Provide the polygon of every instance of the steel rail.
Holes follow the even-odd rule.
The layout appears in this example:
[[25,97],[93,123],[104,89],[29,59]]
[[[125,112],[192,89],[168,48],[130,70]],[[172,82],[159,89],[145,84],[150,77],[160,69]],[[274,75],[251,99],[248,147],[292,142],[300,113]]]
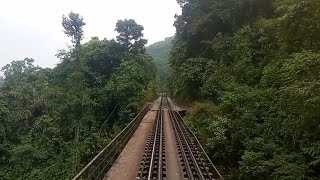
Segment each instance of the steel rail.
[[159,152],[158,167],[158,175],[157,179],[159,179],[159,180],[163,178],[162,165],[162,161],[163,145],[163,111],[161,106],[160,113],[160,134],[159,141],[160,139],[159,148]]
[[[152,152],[151,156],[150,165],[148,173],[148,180],[151,180],[152,178],[154,165],[156,157],[155,157],[158,151],[158,160],[157,177],[158,179],[162,179],[162,152],[163,144],[162,139],[163,133],[162,114],[162,105],[163,97],[161,96],[157,119],[156,124],[152,148]],[[160,143],[157,150],[157,145],[158,140]]]
[[154,138],[152,152],[151,157],[149,170],[148,173],[148,180],[151,180],[152,176],[151,178],[152,174],[154,161],[156,148],[157,139],[159,128],[160,117],[161,115],[160,116],[161,112],[161,108],[160,106],[158,115],[157,119],[155,132],[154,134]]
[[[185,146],[181,147],[181,143],[179,143],[181,148],[182,153],[184,154],[185,149],[190,157],[191,161],[191,163],[185,156],[183,157],[187,160],[184,160],[187,167],[188,174],[189,178],[194,179],[193,174],[191,171],[190,166],[192,166],[197,173],[196,176],[199,176],[195,178],[206,179],[211,179],[210,172],[207,171],[206,164],[201,159],[201,157],[199,153],[195,147],[188,134],[185,127],[181,116],[177,116],[178,113],[173,111],[171,107],[171,104],[169,104],[170,110],[170,112],[172,115],[173,124],[177,127],[175,129],[177,132],[178,138],[178,141],[183,141]],[[201,161],[201,167],[199,166],[198,161]],[[206,176],[204,174],[201,169],[205,170]],[[196,156],[198,157],[196,159],[195,155]],[[185,147],[186,149],[183,148]]]
[[196,158],[195,158],[188,141],[186,137],[186,134],[184,133],[180,124],[178,121],[179,121],[174,113],[172,111],[174,118],[174,120],[178,128],[178,131],[180,131],[180,139],[181,137],[184,142],[185,142],[188,152],[190,155],[193,163],[196,168],[196,170],[200,178],[204,180],[205,178],[197,162]]
[[191,149],[190,145],[188,141],[185,133],[182,129],[181,124],[177,121],[179,121],[175,113],[173,113],[174,117],[175,120],[179,130],[181,132],[181,136],[186,144],[189,152],[191,156],[193,163],[195,166],[199,176],[200,176],[200,178],[204,180],[205,178],[200,167],[199,166],[195,157],[194,158],[194,154]]
[[[188,159],[185,151],[183,147],[183,144],[181,139],[179,138],[180,136],[176,126],[176,123],[174,122],[172,122],[174,133],[175,133],[177,142],[180,148],[181,153],[183,158],[182,160],[183,160],[186,167],[187,172],[188,176],[188,178],[192,180],[194,179],[192,171],[187,159]],[[171,108],[169,110],[169,114],[171,121],[174,118],[173,115]]]
[[[183,120],[182,122],[184,125],[192,135],[196,141],[203,153],[206,157],[210,164],[213,168],[221,180],[225,180],[224,179],[218,170],[209,157],[205,151],[203,147],[200,143],[200,142],[196,136],[186,123]],[[181,120],[182,119],[183,119],[181,115],[178,113],[177,113]]]

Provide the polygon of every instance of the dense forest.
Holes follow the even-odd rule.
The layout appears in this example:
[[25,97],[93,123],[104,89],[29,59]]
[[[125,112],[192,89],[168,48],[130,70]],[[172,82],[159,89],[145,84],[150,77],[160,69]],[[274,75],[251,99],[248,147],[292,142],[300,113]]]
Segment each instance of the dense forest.
[[60,50],[57,54],[61,61],[56,67],[52,69],[39,67],[34,64],[34,60],[29,58],[14,61],[1,69],[6,77],[1,79],[0,105],[0,179],[68,179],[75,175],[85,165],[131,120],[143,103],[153,96],[156,91],[156,68],[151,57],[147,55],[145,46],[147,42],[143,37],[143,27],[131,19],[119,20],[115,29],[118,33],[117,39],[99,39],[95,37],[85,43],[81,43],[84,34],[83,29],[85,23],[82,17],[78,14],[72,12],[62,18],[62,25],[64,32],[71,40],[70,49]]
[[170,57],[172,72],[170,87],[174,95],[197,102],[193,106],[185,119],[200,139],[214,163],[226,178],[237,179],[320,179],[320,32],[320,0],[177,0],[182,9],[182,14],[176,17],[175,25],[176,32]]
[[57,56],[61,60],[53,69],[36,66],[33,59],[29,58],[14,61],[1,69],[6,77],[0,79],[0,179],[69,179],[90,161],[135,115],[142,104],[154,97],[157,92],[168,92],[176,98],[193,103],[185,118],[187,123],[195,133],[211,159],[225,179],[320,179],[320,9],[320,0],[176,0],[182,10],[181,15],[176,15],[174,24],[176,35],[146,47],[147,41],[143,36],[144,28],[132,19],[119,20],[114,28],[118,35],[115,39],[101,39],[94,37],[87,42],[83,43],[85,21],[80,15],[72,12],[62,18],[62,27],[71,44],[68,49],[58,51]]

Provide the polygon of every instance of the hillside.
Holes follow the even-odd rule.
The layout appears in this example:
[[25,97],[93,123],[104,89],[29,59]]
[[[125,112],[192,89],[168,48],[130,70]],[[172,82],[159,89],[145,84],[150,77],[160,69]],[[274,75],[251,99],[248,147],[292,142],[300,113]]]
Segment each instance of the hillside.
[[161,91],[168,91],[168,79],[171,73],[171,69],[168,63],[169,61],[170,50],[172,49],[172,41],[174,37],[168,37],[161,41],[157,42],[151,45],[146,48],[148,54],[150,54],[154,59],[157,70],[157,74],[159,86]]
[[221,1],[199,0],[178,1],[182,7],[182,14],[176,17],[176,33],[170,58],[170,65],[172,65],[172,83],[174,95],[197,102],[189,112],[185,120],[191,127],[207,151],[209,156],[226,179],[319,179],[320,165],[320,85],[320,25],[320,0],[293,1],[275,0],[225,0]]
[[166,38],[162,41],[157,42],[151,45],[146,48],[148,53],[154,58],[157,59],[164,60],[168,60],[170,52],[170,51],[172,48],[172,41],[174,37],[172,36],[173,37],[168,37]]

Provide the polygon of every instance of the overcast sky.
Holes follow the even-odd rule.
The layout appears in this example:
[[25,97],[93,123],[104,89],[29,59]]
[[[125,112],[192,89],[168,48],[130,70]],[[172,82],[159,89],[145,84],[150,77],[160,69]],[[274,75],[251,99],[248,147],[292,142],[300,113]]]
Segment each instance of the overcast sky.
[[0,0],[0,68],[14,60],[21,60],[27,57],[35,59],[37,64],[43,67],[54,67],[59,61],[55,56],[57,50],[66,48],[66,43],[70,44],[70,40],[62,31],[61,23],[63,14],[68,14],[71,10],[82,15],[87,25],[84,28],[85,37],[84,42],[94,36],[101,38],[115,38],[116,34],[114,31],[117,20],[121,19],[130,18],[135,19],[137,23],[144,26],[144,37],[149,40],[149,44],[162,40],[166,37],[174,35],[175,31],[173,24],[175,14],[180,14],[181,10],[175,0],[79,0]]

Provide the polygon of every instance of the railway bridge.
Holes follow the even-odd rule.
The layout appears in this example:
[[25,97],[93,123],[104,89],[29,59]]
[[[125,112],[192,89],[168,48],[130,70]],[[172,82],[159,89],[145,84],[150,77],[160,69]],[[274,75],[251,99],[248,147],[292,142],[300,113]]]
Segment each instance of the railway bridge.
[[89,163],[72,179],[75,180],[86,179],[125,180],[132,180],[136,179],[143,180],[162,180],[160,179],[173,180],[187,179],[194,180],[224,179],[211,161],[196,137],[189,127],[185,124],[181,115],[181,108],[175,105],[171,99],[163,94],[152,104],[146,105],[132,121]]

